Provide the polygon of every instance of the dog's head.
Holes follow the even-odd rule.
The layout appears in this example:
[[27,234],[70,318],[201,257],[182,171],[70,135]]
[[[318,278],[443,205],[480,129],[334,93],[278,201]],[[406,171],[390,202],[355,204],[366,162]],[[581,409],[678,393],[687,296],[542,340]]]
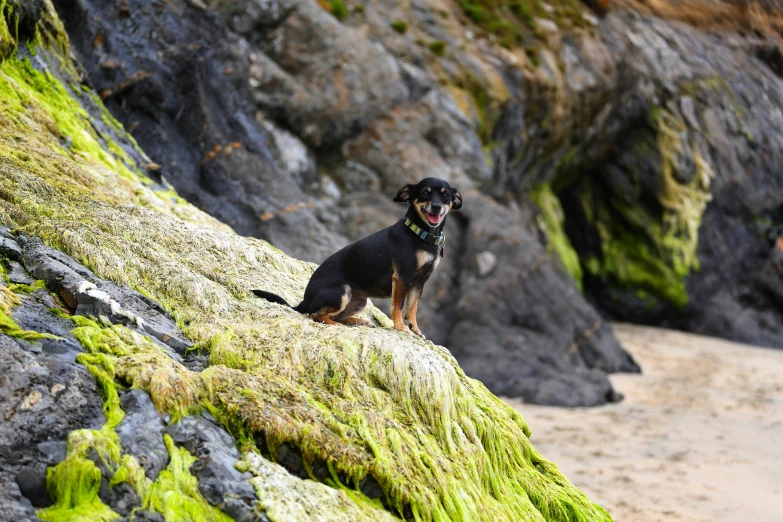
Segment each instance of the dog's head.
[[462,197],[459,190],[450,186],[448,182],[438,178],[425,178],[417,184],[406,184],[398,193],[394,200],[396,202],[407,202],[415,209],[422,221],[432,227],[440,226],[450,210],[459,210],[462,206]]

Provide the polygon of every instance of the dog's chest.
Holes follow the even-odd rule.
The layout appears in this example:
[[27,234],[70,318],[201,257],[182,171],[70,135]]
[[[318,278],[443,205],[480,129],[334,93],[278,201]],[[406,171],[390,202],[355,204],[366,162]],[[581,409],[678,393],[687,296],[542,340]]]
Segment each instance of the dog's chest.
[[419,250],[416,255],[417,261],[417,271],[422,272],[432,272],[438,265],[440,261],[440,257],[436,254],[425,250]]

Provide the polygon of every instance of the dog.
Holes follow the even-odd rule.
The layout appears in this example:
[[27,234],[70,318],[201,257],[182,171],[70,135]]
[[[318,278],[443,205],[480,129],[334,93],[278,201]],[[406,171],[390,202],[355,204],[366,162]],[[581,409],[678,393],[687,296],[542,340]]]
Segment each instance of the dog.
[[[290,307],[318,322],[359,326],[373,326],[370,322],[357,316],[365,309],[368,298],[391,298],[391,316],[395,329],[424,337],[418,326],[416,317],[423,286],[435,270],[444,254],[446,236],[443,232],[448,212],[462,208],[462,196],[458,190],[442,179],[426,178],[416,184],[408,184],[400,189],[393,201],[410,204],[405,217],[393,225],[346,247],[329,257],[316,269],[307,285],[302,302],[293,307],[280,296],[261,290],[252,290],[254,294],[271,302]],[[405,316],[409,326],[404,324],[402,307],[407,300]]]

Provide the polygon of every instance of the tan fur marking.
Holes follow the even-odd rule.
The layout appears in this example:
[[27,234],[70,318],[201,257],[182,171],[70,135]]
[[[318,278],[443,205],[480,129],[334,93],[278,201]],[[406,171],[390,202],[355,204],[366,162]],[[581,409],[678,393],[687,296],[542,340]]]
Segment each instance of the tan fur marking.
[[351,300],[352,294],[350,287],[348,285],[344,285],[344,293],[341,299],[341,306],[337,313],[330,315],[336,315],[343,311]]
[[413,290],[407,294],[407,305],[405,317],[409,324],[411,330],[418,335],[424,337],[417,324],[417,313],[420,295],[419,290]]
[[434,262],[435,258],[432,254],[424,250],[418,250],[416,254],[417,264],[417,269],[421,269],[424,266],[428,264]]
[[319,322],[326,324],[333,325],[340,325],[341,323],[334,321],[326,314],[315,313],[310,316],[314,321]]
[[341,304],[338,309],[332,308],[324,308],[314,313],[310,314],[310,316],[314,321],[332,325],[336,325],[343,324],[330,319],[340,314],[346,307],[350,301],[351,297],[351,290],[348,285],[344,285],[344,292],[341,299]]
[[398,277],[396,268],[395,266],[392,282],[391,309],[390,314],[392,321],[393,319],[395,329],[405,332],[410,332],[410,329],[404,324],[402,316],[402,308],[404,299],[406,294],[406,290],[403,283]]

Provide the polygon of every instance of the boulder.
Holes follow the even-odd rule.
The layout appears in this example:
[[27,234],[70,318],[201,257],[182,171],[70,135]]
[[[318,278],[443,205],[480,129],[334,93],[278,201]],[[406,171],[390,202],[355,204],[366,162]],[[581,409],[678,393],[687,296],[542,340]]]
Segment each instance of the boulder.
[[[100,102],[74,82],[75,70],[52,10],[44,10],[37,44],[17,46],[24,59],[34,50],[36,66],[49,68],[46,75],[26,60],[10,54],[1,65],[0,92],[13,87],[26,103],[2,105],[0,122],[0,220],[21,247],[24,269],[43,285],[56,306],[52,314],[74,324],[69,333],[83,351],[62,363],[95,387],[92,410],[103,416],[93,425],[64,425],[59,415],[30,420],[22,416],[49,409],[67,396],[32,363],[59,357],[20,349],[0,350],[18,370],[10,378],[41,381],[12,387],[13,400],[2,400],[20,412],[19,422],[37,422],[68,438],[65,459],[46,469],[46,487],[52,505],[35,512],[41,520],[62,520],[84,515],[105,520],[118,518],[137,505],[149,521],[185,509],[194,518],[209,520],[265,520],[264,509],[274,509],[273,519],[346,520],[389,520],[398,516],[428,521],[465,517],[477,520],[611,520],[530,445],[530,430],[522,417],[464,372],[446,348],[393,329],[381,311],[369,308],[375,328],[323,325],[278,305],[253,298],[248,289],[264,287],[292,301],[300,296],[315,265],[291,257],[262,240],[238,235],[147,177],[143,154],[119,125],[84,108]],[[43,503],[40,478],[45,466],[43,457],[20,463],[20,478],[5,477],[1,508],[18,520],[32,516],[32,508],[20,500],[20,486],[38,503]],[[2,334],[32,345],[45,334],[22,329],[14,320],[16,309],[25,306],[21,287],[0,288]],[[188,367],[186,357],[169,344],[185,339],[208,357],[207,366]],[[311,480],[292,475],[273,462],[285,444]],[[159,455],[160,420],[171,423],[161,436],[170,460],[153,481],[148,475]],[[12,446],[30,442],[24,430],[14,428]],[[170,333],[143,329],[146,322],[170,326]],[[147,427],[145,434],[121,425],[126,420]],[[230,467],[240,448],[244,457],[237,470]],[[62,453],[47,447],[49,456],[62,458]],[[363,491],[379,500],[370,502],[357,491]],[[80,424],[86,416],[64,416]]]
[[[113,4],[94,0],[56,0],[74,48],[86,70],[85,82],[104,96],[106,105],[162,169],[153,174],[171,183],[182,197],[233,227],[238,233],[263,238],[294,257],[319,263],[342,246],[394,223],[405,211],[390,201],[402,185],[433,175],[447,179],[467,196],[462,214],[450,219],[445,261],[425,289],[419,319],[426,336],[453,349],[470,375],[480,378],[498,393],[512,392],[505,384],[511,379],[524,380],[528,391],[542,385],[543,373],[527,367],[531,352],[541,364],[588,388],[596,381],[584,377],[583,367],[606,371],[639,371],[602,320],[599,335],[582,337],[601,317],[576,291],[555,255],[542,260],[545,270],[528,270],[525,277],[549,297],[516,299],[518,315],[546,314],[564,319],[565,325],[540,332],[506,314],[497,314],[485,330],[509,329],[515,336],[481,335],[481,349],[460,345],[460,332],[477,328],[473,318],[496,304],[490,293],[478,292],[463,300],[461,286],[471,278],[474,249],[514,258],[515,264],[543,248],[531,211],[517,212],[510,202],[482,197],[481,190],[502,158],[488,161],[487,146],[498,152],[507,138],[494,138],[522,106],[511,98],[505,79],[519,74],[510,55],[467,40],[460,25],[440,14],[441,6],[423,1],[408,13],[430,40],[444,42],[449,51],[443,58],[390,28],[399,7],[391,1],[340,20],[312,0],[213,2],[202,10],[180,1],[149,10],[141,0],[126,1],[135,23],[129,25]],[[487,286],[504,289],[503,301],[523,295],[520,279],[510,269],[487,276]],[[548,396],[547,403],[564,404],[583,403],[565,389]],[[465,357],[484,357],[493,356],[490,369],[475,370]],[[577,341],[586,347],[572,357],[550,356],[550,352],[564,354]],[[592,393],[591,405],[606,401],[604,391]],[[142,73],[144,77],[122,89],[115,88]],[[522,397],[533,402],[540,394],[529,393]],[[600,389],[612,388],[604,375]],[[485,237],[495,225],[504,229]]]

